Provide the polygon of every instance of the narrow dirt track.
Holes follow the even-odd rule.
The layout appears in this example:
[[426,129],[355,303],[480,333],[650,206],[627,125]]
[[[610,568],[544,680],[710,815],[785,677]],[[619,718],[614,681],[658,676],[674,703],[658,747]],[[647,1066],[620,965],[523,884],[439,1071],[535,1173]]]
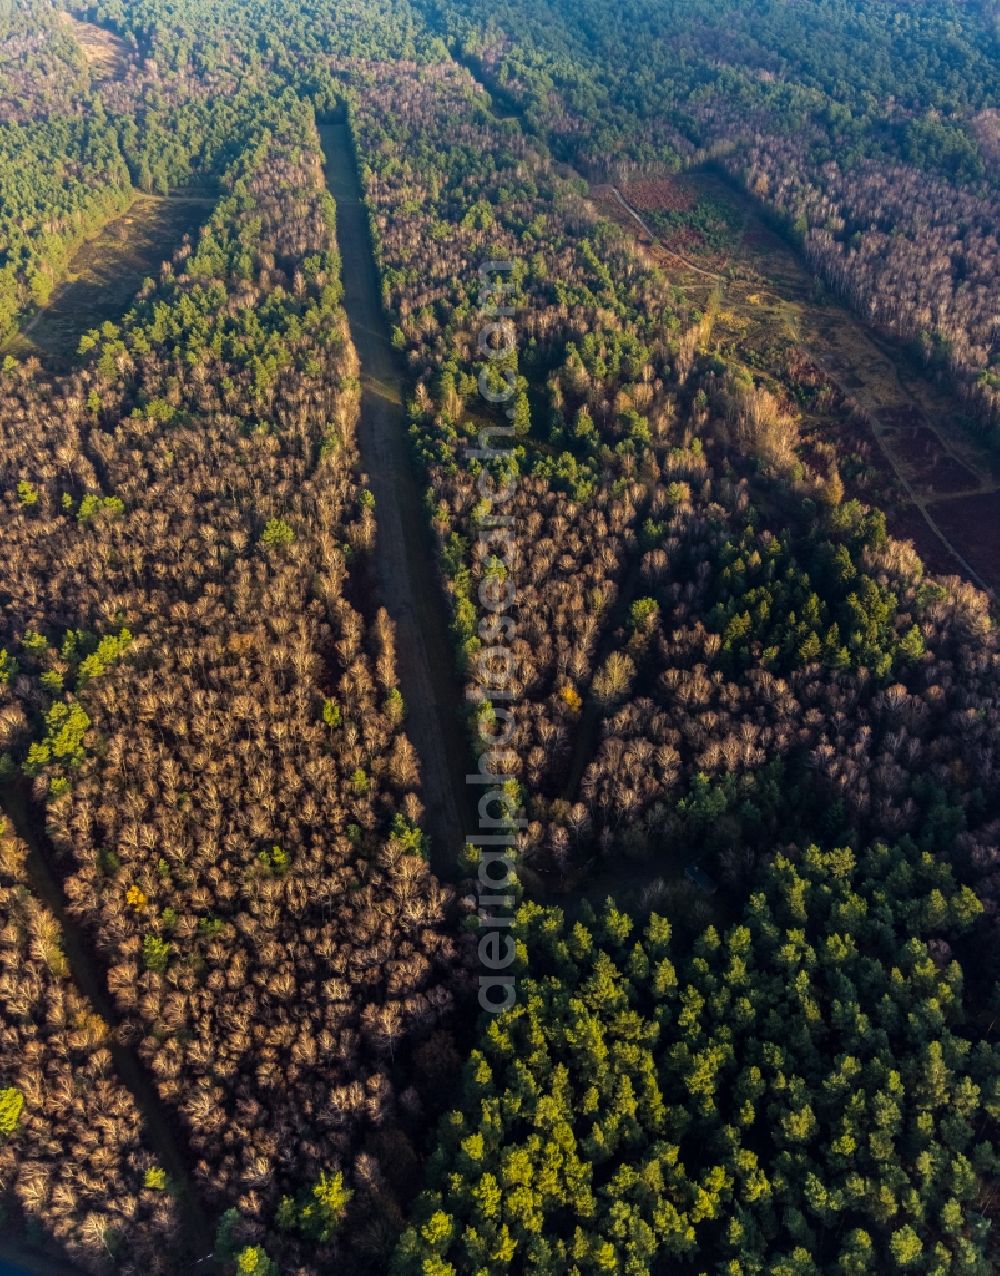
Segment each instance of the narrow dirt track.
[[457,854],[471,825],[465,777],[469,756],[464,724],[462,690],[454,671],[453,645],[446,620],[445,602],[435,568],[433,547],[408,437],[403,398],[405,374],[391,343],[348,124],[319,125],[329,188],[337,206],[337,238],[343,265],[344,301],[352,338],[360,358],[362,387],[359,441],[362,460],[375,501],[377,528],[375,559],[378,599],[395,623],[400,682],[407,711],[406,728],[420,758],[432,864],[439,877],[454,876]]
[[612,185],[610,189],[618,203],[627,214],[636,222],[651,241],[665,253],[680,262],[687,269],[697,273],[716,283],[724,283],[724,276],[707,270],[690,261],[675,250],[667,247],[653,231],[637,210],[625,198],[617,187]]

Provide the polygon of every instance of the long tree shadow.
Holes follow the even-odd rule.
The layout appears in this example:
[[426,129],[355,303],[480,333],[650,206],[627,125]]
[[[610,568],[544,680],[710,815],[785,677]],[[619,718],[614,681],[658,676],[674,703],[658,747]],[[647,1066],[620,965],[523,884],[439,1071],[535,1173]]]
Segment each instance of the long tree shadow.
[[197,1196],[189,1167],[191,1158],[177,1137],[177,1121],[170,1118],[138,1053],[124,1041],[121,1018],[108,991],[108,971],[82,927],[67,910],[63,886],[56,864],[56,853],[44,831],[44,813],[34,805],[26,782],[8,782],[0,786],[0,809],[28,849],[27,866],[31,890],[59,923],[62,946],[73,979],[84,997],[109,1028],[109,1049],[117,1075],[136,1101],[151,1146],[176,1188],[186,1251],[185,1271],[197,1267],[199,1271],[215,1270],[208,1257],[214,1246],[214,1232]]

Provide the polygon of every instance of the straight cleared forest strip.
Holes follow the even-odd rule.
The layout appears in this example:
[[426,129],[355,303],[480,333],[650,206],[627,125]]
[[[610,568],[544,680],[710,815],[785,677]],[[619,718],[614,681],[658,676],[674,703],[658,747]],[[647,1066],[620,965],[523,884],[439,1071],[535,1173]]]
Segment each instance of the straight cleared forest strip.
[[192,235],[205,219],[215,201],[201,197],[138,195],[127,212],[109,223],[75,252],[67,276],[55,289],[48,303],[37,311],[4,346],[2,351],[23,358],[35,355],[47,363],[64,363],[75,356],[81,337],[89,330],[122,316],[146,277],[156,277],[162,262],[169,259],[186,234]]
[[362,460],[375,501],[377,532],[375,552],[378,595],[396,627],[401,686],[407,710],[407,731],[421,758],[422,786],[431,841],[431,863],[438,876],[453,878],[466,829],[471,829],[470,803],[465,778],[471,756],[466,733],[463,695],[454,666],[454,645],[446,618],[446,603],[435,566],[435,555],[419,481],[408,437],[404,400],[405,374],[390,340],[349,128],[346,123],[320,125],[328,185],[336,204],[337,238],[343,265],[344,305],[361,366],[362,391],[359,442]]

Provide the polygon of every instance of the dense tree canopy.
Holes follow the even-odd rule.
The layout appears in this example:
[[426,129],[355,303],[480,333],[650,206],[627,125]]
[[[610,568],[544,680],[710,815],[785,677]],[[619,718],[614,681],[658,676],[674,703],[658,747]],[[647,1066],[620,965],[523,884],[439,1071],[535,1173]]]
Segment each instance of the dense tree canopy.
[[[995,434],[997,411],[997,30],[990,4],[669,0],[503,0],[219,0],[0,0],[0,335],[12,353],[0,360],[0,805],[0,1227],[94,1272],[175,1272],[208,1257],[227,1275],[394,1270],[400,1276],[491,1276],[495,1273],[956,1274],[996,1270],[996,923],[1000,913],[1000,637],[990,599],[965,579],[933,575],[868,500],[849,441],[860,417],[795,346],[801,379],[710,346],[725,278],[694,291],[601,203],[612,183],[716,166],[875,327],[914,341],[946,394],[963,396]],[[415,741],[409,696],[432,696],[431,662],[460,688],[445,714],[516,807],[517,1005],[474,1024],[480,848],[434,847],[425,805],[466,783]],[[73,279],[80,254],[151,196],[201,204],[200,232],[170,242],[129,304],[54,360],[31,355],[31,325]],[[393,527],[370,473],[391,463],[372,423],[387,402],[412,441],[415,496],[393,477],[408,561],[427,547],[441,586],[415,606],[424,651],[400,644],[381,581]],[[347,127],[371,239],[342,260],[320,136]],[[722,261],[745,232],[727,199],[695,198],[649,212],[657,233],[693,235]],[[506,259],[504,313],[483,342],[491,300],[480,267]],[[827,399],[824,433],[803,424],[811,390]],[[360,324],[379,345],[377,368],[364,365]],[[499,674],[488,663],[501,633],[511,657]],[[493,456],[475,446],[500,431],[510,444]],[[508,595],[509,615],[485,614],[484,599]],[[513,528],[502,552],[485,532]]]
[[982,1117],[997,1112],[1000,1058],[975,1040],[976,1009],[952,947],[977,925],[983,905],[929,854],[877,844],[859,856],[847,848],[775,857],[736,926],[705,930],[687,955],[672,946],[670,923],[654,913],[642,932],[610,903],[570,924],[558,911],[525,905],[515,931],[524,966],[519,1006],[486,1024],[466,1067],[462,1106],[444,1118],[423,1193],[395,1258],[398,1273],[575,1272],[642,1273],[677,1262],[686,1269],[739,1273],[987,1272],[989,1220],[980,1213],[984,1178],[996,1172],[995,1152],[982,1135]]

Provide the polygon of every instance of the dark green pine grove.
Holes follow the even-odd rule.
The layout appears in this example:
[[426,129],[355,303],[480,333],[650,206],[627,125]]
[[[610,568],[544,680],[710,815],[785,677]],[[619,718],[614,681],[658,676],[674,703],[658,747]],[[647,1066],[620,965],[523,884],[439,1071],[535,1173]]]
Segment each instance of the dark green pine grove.
[[734,926],[707,929],[689,946],[675,943],[669,920],[654,913],[642,927],[609,903],[569,921],[561,911],[525,904],[516,927],[522,981],[518,1008],[487,1024],[465,1068],[462,1105],[443,1119],[423,1192],[397,1252],[393,1271],[434,1276],[457,1272],[642,1272],[664,1270],[795,1275],[900,1271],[985,1273],[992,1270],[981,1183],[996,1172],[996,1155],[982,1120],[997,1113],[999,1076],[993,1051],[977,1041],[977,1006],[965,986],[960,955],[983,907],[943,864],[909,846],[876,845],[860,856],[847,848],[774,857]]

